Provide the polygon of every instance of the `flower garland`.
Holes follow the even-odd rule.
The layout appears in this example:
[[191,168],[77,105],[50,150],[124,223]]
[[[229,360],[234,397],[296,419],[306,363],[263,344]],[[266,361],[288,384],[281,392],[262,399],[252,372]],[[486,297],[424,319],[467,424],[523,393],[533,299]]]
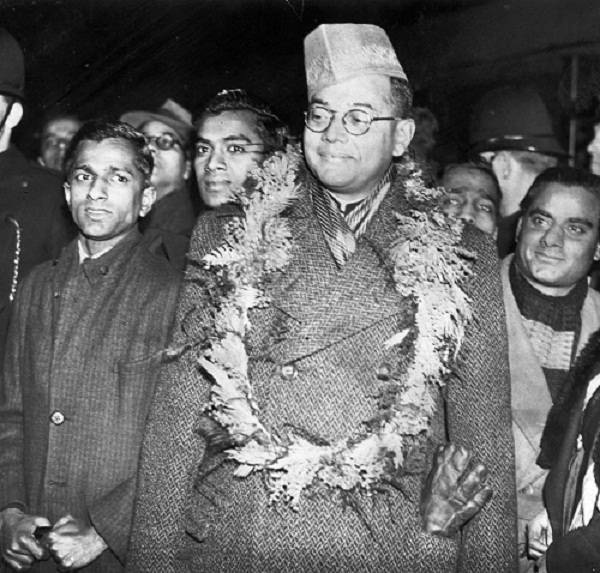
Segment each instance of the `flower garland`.
[[[266,471],[271,502],[282,500],[298,511],[302,492],[317,480],[333,488],[371,492],[374,486],[402,469],[407,450],[427,434],[434,409],[432,388],[443,383],[451,361],[459,351],[470,314],[467,297],[459,286],[460,279],[469,275],[469,255],[458,248],[462,230],[461,222],[443,216],[437,207],[440,190],[427,188],[415,163],[404,164],[408,212],[398,215],[398,239],[389,247],[397,290],[402,296],[413,297],[416,303],[414,356],[404,379],[391,381],[395,389],[393,401],[369,428],[329,445],[315,444],[291,429],[281,436],[271,432],[260,422],[260,413],[252,395],[245,338],[250,327],[249,310],[270,304],[265,288],[269,275],[286,270],[293,245],[287,221],[281,214],[297,197],[296,174],[300,155],[290,148],[287,157],[273,157],[255,172],[256,190],[249,196],[239,195],[246,216],[229,224],[225,231],[225,244],[204,258],[204,263],[227,287],[216,303],[218,310],[209,348],[199,360],[199,366],[214,380],[206,413],[226,430],[233,445],[224,453],[239,464],[234,475],[244,477],[255,471]],[[386,341],[386,349],[400,344],[409,333],[409,328]]]

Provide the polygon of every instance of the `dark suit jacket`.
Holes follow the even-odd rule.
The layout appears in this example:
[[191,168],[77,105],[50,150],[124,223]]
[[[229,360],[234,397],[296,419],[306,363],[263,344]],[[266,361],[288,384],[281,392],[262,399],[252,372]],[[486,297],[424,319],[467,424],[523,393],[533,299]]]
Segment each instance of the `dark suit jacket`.
[[[445,571],[514,571],[516,567],[516,508],[506,338],[499,271],[493,241],[476,230],[468,230],[466,243],[480,254],[469,289],[475,314],[461,361],[445,394],[440,393],[432,432],[435,443],[451,439],[472,448],[477,459],[488,464],[496,497],[463,534],[462,542],[427,536],[420,527],[418,509],[422,475],[405,476],[404,493],[393,489],[370,498],[356,496],[349,507],[332,492],[305,496],[298,514],[285,507],[269,505],[260,474],[240,480],[233,478],[229,462],[212,471],[210,455],[203,459],[204,442],[198,431],[210,386],[197,369],[194,349],[165,366],[152,410],[145,440],[138,501],[127,570],[159,573],[189,571],[274,572]],[[332,440],[353,434],[374,412],[378,369],[388,363],[393,370],[405,368],[408,352],[384,351],[384,341],[414,323],[411,302],[396,293],[387,254],[398,228],[395,213],[405,209],[402,180],[396,180],[344,269],[338,270],[326,244],[306,190],[286,214],[293,234],[293,256],[288,269],[273,283],[271,306],[251,313],[252,328],[248,342],[253,391],[267,425],[280,431],[287,422],[325,439]],[[179,309],[175,343],[189,344],[202,339],[208,319],[201,275],[189,266]],[[237,213],[231,206],[199,218],[190,247],[191,264],[218,244],[223,224]]]
[[[10,505],[20,507],[28,513],[45,516],[52,522],[69,513],[94,525],[109,547],[86,571],[104,573],[115,573],[121,570],[128,542],[136,480],[137,462],[144,425],[164,347],[170,330],[179,288],[179,274],[165,261],[149,253],[140,243],[140,235],[135,229],[112,249],[97,259],[79,264],[77,241],[72,242],[58,261],[41,264],[24,280],[15,303],[9,334],[0,405],[0,509]],[[33,571],[56,571],[54,560],[35,564]]]

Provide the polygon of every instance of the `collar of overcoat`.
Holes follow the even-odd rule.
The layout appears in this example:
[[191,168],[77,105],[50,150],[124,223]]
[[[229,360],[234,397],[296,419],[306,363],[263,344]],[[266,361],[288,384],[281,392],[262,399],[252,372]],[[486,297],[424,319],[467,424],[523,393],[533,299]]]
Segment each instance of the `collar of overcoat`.
[[395,213],[405,211],[404,186],[400,177],[396,177],[378,210],[357,243],[356,250],[343,268],[338,270],[313,209],[309,188],[315,182],[309,181],[301,187],[301,196],[284,214],[289,222],[293,238],[293,255],[290,264],[270,293],[273,305],[288,317],[285,336],[271,346],[271,355],[278,363],[289,363],[324,349],[401,312],[411,316],[404,306],[409,303],[396,292],[393,277],[393,265],[389,259],[390,246],[396,237],[398,224]]

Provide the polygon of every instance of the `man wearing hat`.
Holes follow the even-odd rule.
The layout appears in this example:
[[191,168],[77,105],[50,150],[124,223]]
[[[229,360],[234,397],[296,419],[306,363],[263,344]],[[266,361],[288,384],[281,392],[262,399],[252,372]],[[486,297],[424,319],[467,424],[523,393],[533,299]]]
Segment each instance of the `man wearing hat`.
[[0,212],[11,219],[10,227],[15,234],[13,240],[0,244],[0,362],[1,366],[11,302],[11,293],[16,285],[35,265],[58,256],[61,250],[77,233],[68,212],[61,187],[62,180],[56,173],[31,163],[11,143],[11,133],[23,117],[24,81],[24,59],[22,50],[16,41],[6,30],[0,29]]
[[559,158],[566,156],[554,133],[551,118],[545,105],[538,92],[530,86],[506,86],[488,92],[476,105],[471,117],[469,154],[472,159],[483,159],[490,163],[498,179],[502,194],[497,242],[501,258],[514,251],[516,227],[519,214],[519,205],[536,177],[547,168],[556,166]]
[[191,121],[191,114],[181,106],[169,98],[156,112],[144,111],[129,111],[120,118],[142,132],[146,137],[154,157],[155,163],[151,181],[157,193],[157,199],[150,213],[140,224],[143,240],[151,252],[166,257],[174,267],[181,271],[185,269],[187,250],[197,214],[197,210],[193,203],[190,188],[191,161],[190,157],[193,128]]
[[[216,208],[210,215],[226,241],[212,243],[213,252],[190,266],[180,302],[171,362],[163,371],[146,430],[128,569],[141,572],[386,572],[515,571],[516,563],[514,470],[506,346],[498,268],[493,240],[474,227],[451,226],[437,210],[435,192],[425,187],[414,165],[406,161],[397,168],[391,159],[403,155],[413,135],[410,87],[386,33],[375,25],[322,25],[306,38],[305,49],[309,98],[304,137],[305,164],[276,158],[266,162],[254,193],[242,202],[244,219]],[[459,534],[462,512],[445,512],[447,522],[456,525],[448,538],[435,535],[430,510],[435,503],[424,486],[434,444],[443,444],[449,439],[472,450],[475,461],[486,463],[494,498]],[[481,467],[460,497],[481,505]],[[451,466],[460,474],[468,459],[462,450]],[[464,247],[475,258],[461,259]]]

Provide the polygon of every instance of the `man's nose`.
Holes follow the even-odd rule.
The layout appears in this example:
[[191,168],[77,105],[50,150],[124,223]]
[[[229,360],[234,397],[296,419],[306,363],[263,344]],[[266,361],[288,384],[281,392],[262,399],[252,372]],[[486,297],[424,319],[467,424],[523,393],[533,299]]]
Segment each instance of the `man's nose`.
[[349,135],[344,126],[343,123],[342,117],[334,116],[331,121],[329,126],[323,133],[323,139],[330,142],[339,141],[346,141]]
[[556,246],[561,247],[564,243],[564,232],[559,225],[551,225],[546,231],[542,237],[541,241],[545,245],[549,247]]
[[106,188],[108,183],[103,179],[105,178],[97,177],[92,183],[89,188],[88,197],[93,200],[101,199],[105,199],[107,196],[107,192]]
[[213,171],[217,169],[225,169],[225,156],[223,152],[219,149],[215,149],[210,153],[206,167],[208,170]]
[[472,224],[475,220],[475,210],[472,204],[465,204],[461,209],[459,213],[458,218],[466,221]]

